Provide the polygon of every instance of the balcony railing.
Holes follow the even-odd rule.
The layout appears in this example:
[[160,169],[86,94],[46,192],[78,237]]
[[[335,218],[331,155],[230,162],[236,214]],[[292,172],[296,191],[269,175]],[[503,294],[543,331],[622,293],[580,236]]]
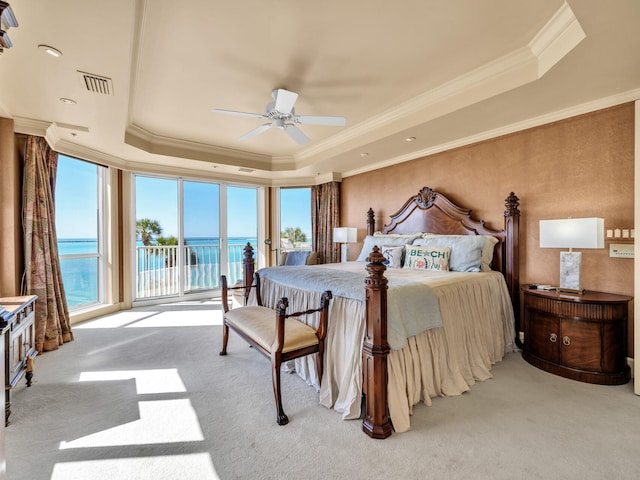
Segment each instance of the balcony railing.
[[[178,246],[136,246],[136,299],[178,295],[180,291],[180,285],[178,259]],[[183,255],[183,273],[184,293],[220,288],[220,247],[216,245],[188,245],[182,247]],[[227,276],[232,284],[242,278],[244,244],[229,244],[228,249],[228,271]]]

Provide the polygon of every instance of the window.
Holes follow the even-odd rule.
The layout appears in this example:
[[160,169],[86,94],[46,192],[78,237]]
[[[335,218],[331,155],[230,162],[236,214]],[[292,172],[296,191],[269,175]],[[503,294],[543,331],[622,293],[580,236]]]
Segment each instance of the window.
[[75,310],[92,305],[104,303],[105,279],[104,256],[104,235],[105,229],[103,223],[104,199],[106,168],[59,154],[55,192],[56,230],[62,277],[69,310]]
[[311,187],[304,187],[302,188],[280,188],[280,245],[281,251],[298,250],[312,250],[311,203]]

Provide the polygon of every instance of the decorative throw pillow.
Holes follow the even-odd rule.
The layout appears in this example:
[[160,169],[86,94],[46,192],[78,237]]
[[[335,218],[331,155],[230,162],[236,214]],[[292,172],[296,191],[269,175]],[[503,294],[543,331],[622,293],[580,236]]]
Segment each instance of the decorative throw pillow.
[[402,268],[402,259],[404,251],[405,246],[383,246],[380,251],[387,261],[383,262],[388,268]]
[[403,268],[412,269],[432,270],[443,271],[449,271],[449,262],[451,251],[451,247],[422,246],[411,245],[405,246],[405,260]]

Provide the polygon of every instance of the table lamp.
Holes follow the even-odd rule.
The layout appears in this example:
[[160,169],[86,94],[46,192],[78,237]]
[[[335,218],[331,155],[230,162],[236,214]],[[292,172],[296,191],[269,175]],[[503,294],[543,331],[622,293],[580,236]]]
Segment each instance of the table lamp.
[[540,220],[540,248],[569,248],[568,252],[560,252],[560,285],[557,291],[567,291],[577,293],[583,293],[581,282],[581,252],[573,252],[573,248],[585,249],[604,248],[604,218],[575,218],[574,219]]
[[337,227],[333,229],[333,243],[341,243],[341,262],[348,262],[348,244],[353,243],[357,241],[357,228],[353,227]]

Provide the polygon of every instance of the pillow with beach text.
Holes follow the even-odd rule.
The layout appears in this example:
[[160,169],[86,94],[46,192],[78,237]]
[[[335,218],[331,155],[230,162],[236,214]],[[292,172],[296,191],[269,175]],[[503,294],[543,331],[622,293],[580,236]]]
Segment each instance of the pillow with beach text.
[[451,247],[424,246],[409,245],[405,245],[405,259],[403,268],[410,269],[430,270],[441,271],[449,271],[449,263],[451,251]]

